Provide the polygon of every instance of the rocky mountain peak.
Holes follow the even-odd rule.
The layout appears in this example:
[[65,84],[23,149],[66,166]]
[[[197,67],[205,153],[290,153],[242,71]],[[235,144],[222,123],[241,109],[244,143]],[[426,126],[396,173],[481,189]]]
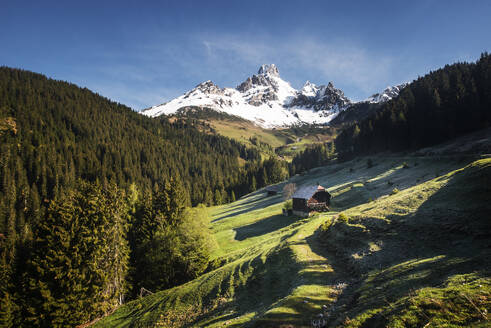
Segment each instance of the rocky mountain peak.
[[272,91],[277,91],[278,85],[279,76],[279,72],[277,68],[274,64],[269,65],[263,64],[258,71],[258,74],[256,74],[251,77],[247,78],[247,80],[240,84],[236,89],[241,92],[245,92],[255,87],[255,86],[270,87]]
[[267,75],[278,76],[279,78],[279,73],[278,69],[275,64],[264,64],[259,68],[258,73],[258,74]]
[[300,91],[301,94],[305,96],[315,96],[317,92],[317,86],[309,81],[306,81],[304,85]]
[[192,93],[198,90],[206,94],[223,94],[223,90],[220,88],[210,80],[198,84],[198,85],[192,90],[188,93]]

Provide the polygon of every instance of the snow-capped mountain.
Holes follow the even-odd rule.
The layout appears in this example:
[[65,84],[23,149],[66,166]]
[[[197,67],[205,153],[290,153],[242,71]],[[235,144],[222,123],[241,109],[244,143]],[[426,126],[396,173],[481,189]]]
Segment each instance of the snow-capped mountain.
[[[248,78],[236,88],[220,88],[211,81],[201,83],[183,95],[166,103],[143,110],[142,114],[153,117],[164,115],[171,115],[176,113],[181,109],[189,107],[208,108],[231,115],[238,116],[251,121],[263,127],[268,128],[294,125],[299,124],[325,124],[332,120],[340,112],[348,108],[352,103],[345,95],[330,82],[326,85],[317,86],[307,81],[301,90],[296,90],[287,82],[282,79],[276,66],[273,64],[261,66],[257,73]],[[385,101],[386,97],[380,96],[380,101]],[[388,98],[394,93],[387,93]],[[375,97],[370,101],[378,101]]]

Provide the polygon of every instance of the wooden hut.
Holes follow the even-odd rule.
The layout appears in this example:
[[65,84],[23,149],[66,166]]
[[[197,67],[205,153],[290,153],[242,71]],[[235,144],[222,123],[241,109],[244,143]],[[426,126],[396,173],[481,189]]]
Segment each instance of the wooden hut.
[[331,196],[327,190],[323,187],[319,185],[314,185],[312,186],[306,186],[301,188],[296,191],[292,197],[293,201],[293,214],[299,216],[308,217],[311,211],[327,211],[329,207],[330,203]]

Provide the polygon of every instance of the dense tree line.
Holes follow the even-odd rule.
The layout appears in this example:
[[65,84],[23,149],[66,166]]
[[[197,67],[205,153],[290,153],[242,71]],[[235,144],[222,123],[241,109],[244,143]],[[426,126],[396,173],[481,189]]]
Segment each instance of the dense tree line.
[[290,174],[292,175],[297,173],[301,173],[313,168],[326,165],[335,158],[336,154],[335,143],[333,142],[328,142],[330,143],[316,144],[309,146],[303,151],[295,155],[290,165]]
[[216,244],[209,228],[206,212],[202,207],[188,208],[189,203],[181,183],[172,179],[157,187],[155,191],[145,194],[132,185],[128,192],[113,185],[104,187],[97,183],[90,183],[79,180],[74,188],[66,189],[60,197],[51,201],[45,216],[23,240],[18,240],[13,247],[2,243],[2,287],[0,295],[1,315],[0,327],[59,327],[76,326],[109,312],[127,299],[136,298],[141,289],[155,291],[178,285],[196,277],[208,267],[211,252]]
[[[184,209],[202,203],[208,205],[225,203],[267,184],[282,181],[288,174],[285,163],[274,158],[262,161],[259,153],[233,140],[210,133],[203,133],[188,121],[178,120],[171,124],[166,118],[152,119],[136,113],[129,108],[69,83],[52,80],[33,72],[1,67],[0,74],[0,326],[73,326],[106,312],[121,302],[125,295],[133,298],[141,287],[156,290],[174,285],[195,277],[206,267],[212,242],[206,232],[206,218],[200,209]],[[158,262],[157,270],[149,265]]]
[[397,151],[420,148],[436,144],[467,133],[491,126],[491,56],[484,52],[476,63],[459,63],[450,65],[419,78],[402,90],[397,98],[386,103],[378,110],[370,116],[344,130],[336,139],[336,146],[343,157],[348,157],[358,154],[364,154],[383,151]]
[[123,186],[133,183],[144,189],[152,189],[155,183],[171,176],[181,180],[190,194],[193,205],[204,202],[206,185],[214,191],[223,187],[230,194],[231,189],[240,182],[238,157],[251,161],[260,160],[260,154],[233,140],[212,134],[204,134],[181,120],[171,125],[166,118],[152,119],[141,115],[122,105],[110,101],[98,95],[69,83],[51,80],[39,74],[2,67],[0,71],[0,122],[2,137],[2,178],[18,176],[18,184],[28,184],[24,188],[34,189],[41,199],[52,199],[62,187],[72,184],[78,177],[90,181],[110,182]]

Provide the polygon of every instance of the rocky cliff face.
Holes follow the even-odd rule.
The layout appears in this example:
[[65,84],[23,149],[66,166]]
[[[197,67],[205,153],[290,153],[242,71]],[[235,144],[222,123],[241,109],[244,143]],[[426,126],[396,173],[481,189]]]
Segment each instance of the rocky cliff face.
[[300,107],[312,109],[317,112],[322,111],[339,111],[345,108],[351,104],[351,102],[340,89],[335,88],[332,82],[329,82],[327,86],[324,85],[318,86],[307,81],[303,88],[297,92],[296,96],[290,104],[290,107]]

